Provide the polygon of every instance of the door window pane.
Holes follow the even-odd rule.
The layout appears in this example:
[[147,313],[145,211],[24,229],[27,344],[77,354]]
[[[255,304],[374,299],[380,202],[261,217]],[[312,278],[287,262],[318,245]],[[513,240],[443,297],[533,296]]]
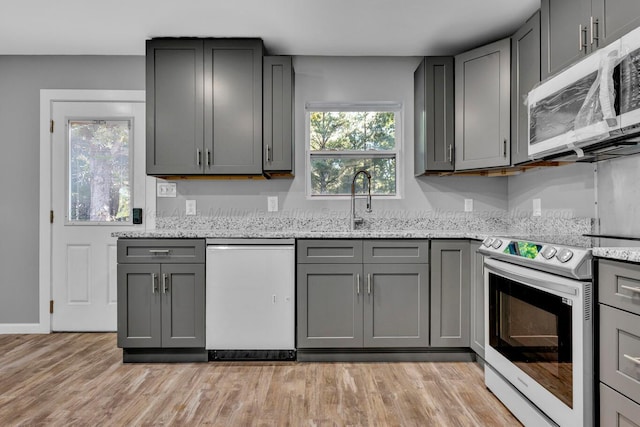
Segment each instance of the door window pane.
[[68,221],[73,222],[101,223],[108,222],[122,223],[130,222],[131,211],[130,120],[68,120]]

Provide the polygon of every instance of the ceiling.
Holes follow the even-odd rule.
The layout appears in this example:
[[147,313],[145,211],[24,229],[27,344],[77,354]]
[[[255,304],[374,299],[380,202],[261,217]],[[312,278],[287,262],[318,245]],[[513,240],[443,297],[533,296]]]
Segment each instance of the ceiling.
[[144,40],[154,37],[171,36],[225,37],[262,37],[269,53],[291,55],[412,56],[456,54],[470,48],[510,35],[540,7],[540,0],[183,0],[59,0],[15,0],[3,4],[0,16],[0,55],[17,54],[40,55],[85,55],[144,55]]

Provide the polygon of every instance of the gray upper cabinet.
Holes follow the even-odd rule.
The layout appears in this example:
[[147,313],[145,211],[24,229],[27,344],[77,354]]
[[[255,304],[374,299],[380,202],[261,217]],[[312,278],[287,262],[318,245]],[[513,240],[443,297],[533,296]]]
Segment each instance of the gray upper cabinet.
[[152,175],[243,174],[262,174],[262,66],[263,46],[260,39],[155,39],[147,41],[147,173]]
[[577,61],[589,53],[614,41],[640,25],[640,2],[633,0],[542,0],[541,5],[542,71],[542,78],[545,79],[558,72]]
[[455,56],[455,170],[462,170],[506,166],[510,164],[510,71],[511,67],[510,52],[510,39],[507,38]]
[[262,66],[263,48],[262,41],[257,39],[213,39],[204,41],[204,58],[205,86],[204,121],[205,149],[203,162],[205,166],[205,174],[262,174]]
[[529,92],[540,80],[541,67],[540,58],[540,13],[538,10],[512,37],[511,47],[512,65],[511,76],[512,80],[511,121],[511,161],[514,165],[528,161],[528,109],[525,103]]
[[431,347],[468,347],[470,343],[470,250],[468,241],[446,240],[433,240],[431,246]]
[[203,172],[203,164],[197,160],[198,150],[202,151],[204,142],[203,115],[204,100],[203,44],[192,40],[149,40],[146,45],[146,135],[147,145],[146,172],[151,175],[166,174],[198,174]]
[[585,56],[589,51],[587,30],[589,25],[591,12],[591,0],[541,0],[541,42],[542,80],[560,71]]
[[454,167],[453,151],[454,147],[454,57],[424,57],[414,74],[414,174],[418,176],[430,171],[452,171]]
[[287,172],[291,173],[293,169],[294,137],[294,73],[291,56],[264,56],[263,61],[263,166],[264,172],[269,173]]
[[594,41],[599,48],[607,45],[636,28],[640,25],[640,1],[634,0],[592,0],[592,15],[594,18],[594,36],[598,38]]

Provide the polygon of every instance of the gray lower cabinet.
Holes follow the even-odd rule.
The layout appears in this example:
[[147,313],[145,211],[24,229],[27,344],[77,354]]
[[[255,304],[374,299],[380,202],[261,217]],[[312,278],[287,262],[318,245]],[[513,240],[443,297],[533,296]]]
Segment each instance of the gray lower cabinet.
[[118,297],[117,320],[117,345],[124,349],[125,361],[206,361],[205,339],[205,245],[202,239],[118,239],[117,287]]
[[511,80],[510,37],[458,55],[455,58],[455,170],[476,169],[510,165],[510,130]]
[[260,39],[151,39],[146,44],[147,174],[163,176],[172,175],[262,174],[262,67],[263,45]]
[[118,266],[118,346],[124,348],[204,348],[205,303],[204,264],[123,264]]
[[528,161],[528,108],[525,101],[529,92],[540,80],[540,12],[538,11],[512,36],[511,49],[512,67],[511,74],[512,84],[511,91],[512,95],[511,106],[511,163],[514,165]]
[[598,268],[597,285],[599,301],[599,348],[600,416],[601,426],[640,426],[640,297],[640,264],[621,262],[605,259],[597,259]]
[[[298,261],[297,280],[297,347],[301,349],[323,348],[428,347],[429,318],[428,297],[429,288],[428,267],[428,241],[408,240],[404,241],[354,240],[300,240],[297,244]],[[384,261],[362,263],[363,259]]]
[[294,133],[294,73],[291,56],[264,56],[263,61],[263,166],[264,173],[293,173]]
[[425,57],[414,73],[414,174],[418,176],[433,171],[452,171],[454,167],[454,57]]
[[469,240],[433,240],[431,244],[431,335],[430,344],[434,347],[469,347],[470,343],[470,255]]
[[363,292],[361,279],[362,275],[362,264],[298,264],[297,279],[297,348],[330,348],[363,347],[363,300],[360,294]]
[[480,357],[484,359],[485,345],[485,314],[484,301],[485,297],[484,274],[484,256],[477,250],[481,247],[481,242],[470,241],[470,259],[471,263],[470,272],[470,307],[471,311],[470,316],[470,346]]

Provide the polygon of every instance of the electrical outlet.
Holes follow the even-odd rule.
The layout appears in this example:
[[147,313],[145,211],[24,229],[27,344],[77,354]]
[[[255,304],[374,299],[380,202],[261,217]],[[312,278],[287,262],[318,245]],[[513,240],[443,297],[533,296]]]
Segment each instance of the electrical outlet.
[[269,196],[268,199],[268,212],[277,212],[278,210],[278,197],[276,196]]
[[166,182],[158,182],[157,185],[157,197],[176,197],[177,191],[177,185],[176,183]]
[[472,212],[473,210],[473,199],[464,199],[464,211],[467,212]]
[[534,217],[539,216],[541,216],[541,199],[537,198],[538,199],[533,199],[533,215]]
[[186,200],[186,215],[196,215],[196,200]]

